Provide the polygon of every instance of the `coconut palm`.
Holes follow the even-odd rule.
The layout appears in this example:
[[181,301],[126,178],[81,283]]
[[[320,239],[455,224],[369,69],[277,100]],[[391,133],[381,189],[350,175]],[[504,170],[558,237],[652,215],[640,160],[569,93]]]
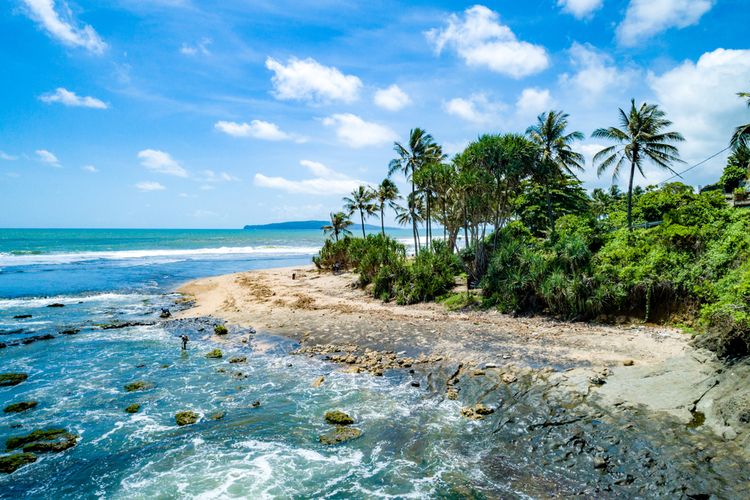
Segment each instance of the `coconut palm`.
[[[423,202],[416,192],[407,196],[407,207],[398,207],[396,210],[396,221],[399,225],[404,226],[412,225],[414,227],[418,223],[423,221],[423,217],[422,214],[424,210]],[[414,231],[413,235],[414,239],[415,255],[420,245],[419,233]]]
[[347,228],[353,224],[346,213],[342,212],[333,213],[330,213],[331,224],[323,226],[322,228],[325,234],[332,233],[337,243],[339,239],[339,234],[347,235],[351,235],[351,232]]
[[627,215],[628,229],[632,232],[632,202],[634,173],[636,168],[644,178],[643,165],[646,160],[650,160],[659,167],[678,175],[669,165],[680,161],[678,148],[671,143],[683,142],[684,138],[679,132],[665,131],[673,123],[666,118],[666,114],[655,105],[643,104],[636,108],[635,100],[631,100],[631,107],[628,113],[620,109],[620,124],[622,128],[613,127],[596,129],[591,137],[615,141],[619,143],[599,151],[594,157],[594,163],[597,167],[597,175],[601,176],[607,169],[612,168],[613,182],[617,180],[624,165],[629,162],[630,168],[627,201]]
[[385,236],[384,225],[384,210],[386,205],[395,210],[396,210],[398,206],[396,202],[400,199],[398,187],[389,178],[385,178],[378,187],[376,193],[376,197],[380,214],[381,226],[381,233]]
[[[732,147],[736,149],[740,146],[750,147],[750,123],[737,127],[732,137],[731,142]],[[750,107],[750,92],[742,92],[737,94],[738,96],[747,100],[748,107]]]
[[343,200],[345,202],[344,207],[349,213],[350,217],[355,211],[359,211],[360,215],[363,238],[366,237],[365,228],[365,223],[366,217],[377,215],[377,206],[371,202],[375,199],[376,193],[367,186],[361,185],[351,193],[349,197],[344,197]]
[[584,140],[584,135],[578,131],[566,133],[569,114],[555,110],[540,114],[537,118],[537,123],[526,130],[526,134],[539,149],[539,155],[534,170],[536,180],[544,186],[549,227],[554,238],[555,224],[550,192],[550,184],[554,183],[556,177],[569,175],[577,178],[575,173],[583,171],[584,156],[572,150],[571,144],[575,141]]

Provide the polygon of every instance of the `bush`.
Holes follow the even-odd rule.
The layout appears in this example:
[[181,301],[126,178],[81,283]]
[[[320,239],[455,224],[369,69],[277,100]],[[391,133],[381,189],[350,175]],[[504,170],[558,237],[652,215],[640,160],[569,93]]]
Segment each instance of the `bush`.
[[353,266],[349,252],[349,247],[354,240],[349,237],[344,237],[338,241],[326,240],[318,255],[313,257],[313,262],[319,270],[332,270],[337,263],[341,270],[351,269]]

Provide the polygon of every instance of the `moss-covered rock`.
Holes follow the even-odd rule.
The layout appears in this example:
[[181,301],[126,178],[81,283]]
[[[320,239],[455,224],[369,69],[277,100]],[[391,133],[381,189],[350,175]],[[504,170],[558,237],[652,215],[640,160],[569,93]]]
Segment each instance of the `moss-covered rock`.
[[216,348],[206,354],[206,357],[215,359],[222,358],[223,354],[221,350],[217,348]]
[[229,359],[229,363],[244,363],[247,361],[247,357],[245,356],[236,356],[238,357],[233,357]]
[[0,386],[14,386],[20,384],[28,378],[28,375],[24,373],[4,373],[0,375]]
[[217,335],[227,335],[228,333],[228,329],[223,325],[216,325],[214,328],[214,333]]
[[347,414],[339,410],[327,411],[324,416],[326,421],[331,424],[338,425],[349,425],[354,423],[354,419]]
[[63,451],[76,445],[78,437],[64,429],[48,429],[44,430],[36,430],[27,435],[9,438],[6,442],[6,448],[10,450],[22,448],[24,452],[58,452]]
[[15,403],[9,405],[4,408],[4,413],[18,413],[29,410],[34,408],[38,405],[38,401],[25,401],[21,402]]
[[336,428],[320,436],[319,439],[320,443],[327,445],[334,445],[355,439],[361,436],[362,432],[361,430],[351,427],[337,426]]
[[153,383],[141,380],[139,380],[126,384],[124,387],[125,391],[128,392],[142,391],[146,390],[151,389],[156,386]]
[[5,473],[11,473],[23,466],[34,462],[38,459],[33,453],[17,453],[0,457],[0,472]]
[[133,403],[125,408],[125,412],[131,414],[137,413],[140,409],[141,405],[137,403]]
[[178,412],[175,416],[176,425],[181,426],[190,425],[195,423],[199,420],[199,415],[192,411],[184,411]]

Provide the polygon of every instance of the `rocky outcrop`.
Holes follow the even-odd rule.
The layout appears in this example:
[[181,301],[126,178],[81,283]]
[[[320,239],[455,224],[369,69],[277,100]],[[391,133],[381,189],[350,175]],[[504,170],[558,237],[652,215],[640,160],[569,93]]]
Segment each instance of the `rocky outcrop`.
[[333,410],[325,413],[324,417],[326,421],[331,424],[338,425],[350,425],[354,423],[354,419],[344,412],[339,410]]
[[494,409],[486,406],[482,403],[478,403],[470,407],[464,407],[461,411],[461,415],[467,418],[474,420],[480,420],[484,419],[488,415],[494,413]]
[[6,442],[6,449],[12,450],[21,448],[25,452],[61,452],[76,445],[78,437],[64,429],[48,429],[46,430],[36,430],[27,435],[8,438]]
[[362,432],[361,430],[351,427],[339,426],[332,430],[319,436],[319,443],[326,445],[333,445],[338,444],[355,439],[361,436]]
[[38,401],[25,401],[21,402],[15,403],[9,405],[4,408],[4,413],[18,413],[26,411],[34,408],[38,405]]
[[316,388],[317,388],[321,387],[325,380],[325,377],[323,376],[319,376],[312,382],[311,387]]
[[180,411],[175,416],[175,421],[178,426],[183,426],[195,424],[199,420],[199,415],[192,411]]
[[131,414],[137,413],[140,409],[141,405],[137,403],[133,403],[125,408],[125,412]]
[[26,373],[2,373],[0,376],[0,387],[13,386],[17,385],[27,380],[28,376]]
[[228,362],[234,364],[240,363],[244,363],[247,361],[247,357],[245,356],[237,356],[229,359]]
[[205,355],[206,358],[217,359],[222,358],[223,354],[221,350],[217,348],[210,351]]
[[123,389],[127,392],[145,391],[151,389],[155,387],[155,383],[139,380],[126,384]]
[[220,336],[229,334],[228,333],[228,329],[223,325],[218,325],[214,326],[214,332],[215,334]]
[[37,459],[36,455],[29,453],[16,453],[0,457],[0,472],[9,474],[16,471],[16,470],[25,465],[35,462]]
[[65,304],[59,303],[52,303],[48,305],[45,307],[52,308],[60,308],[65,307]]

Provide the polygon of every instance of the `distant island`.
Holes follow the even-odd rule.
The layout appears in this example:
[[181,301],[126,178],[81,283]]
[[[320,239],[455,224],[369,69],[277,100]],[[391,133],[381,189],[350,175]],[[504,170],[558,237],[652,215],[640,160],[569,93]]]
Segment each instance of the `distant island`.
[[[243,229],[246,230],[319,230],[324,226],[330,224],[330,221],[320,220],[310,220],[306,221],[293,221],[273,223],[258,225],[245,225]],[[380,226],[365,224],[365,230],[370,231],[380,231]],[[360,230],[361,226],[359,223],[354,225],[350,226],[350,230]],[[398,228],[386,227],[387,230],[393,230]]]

